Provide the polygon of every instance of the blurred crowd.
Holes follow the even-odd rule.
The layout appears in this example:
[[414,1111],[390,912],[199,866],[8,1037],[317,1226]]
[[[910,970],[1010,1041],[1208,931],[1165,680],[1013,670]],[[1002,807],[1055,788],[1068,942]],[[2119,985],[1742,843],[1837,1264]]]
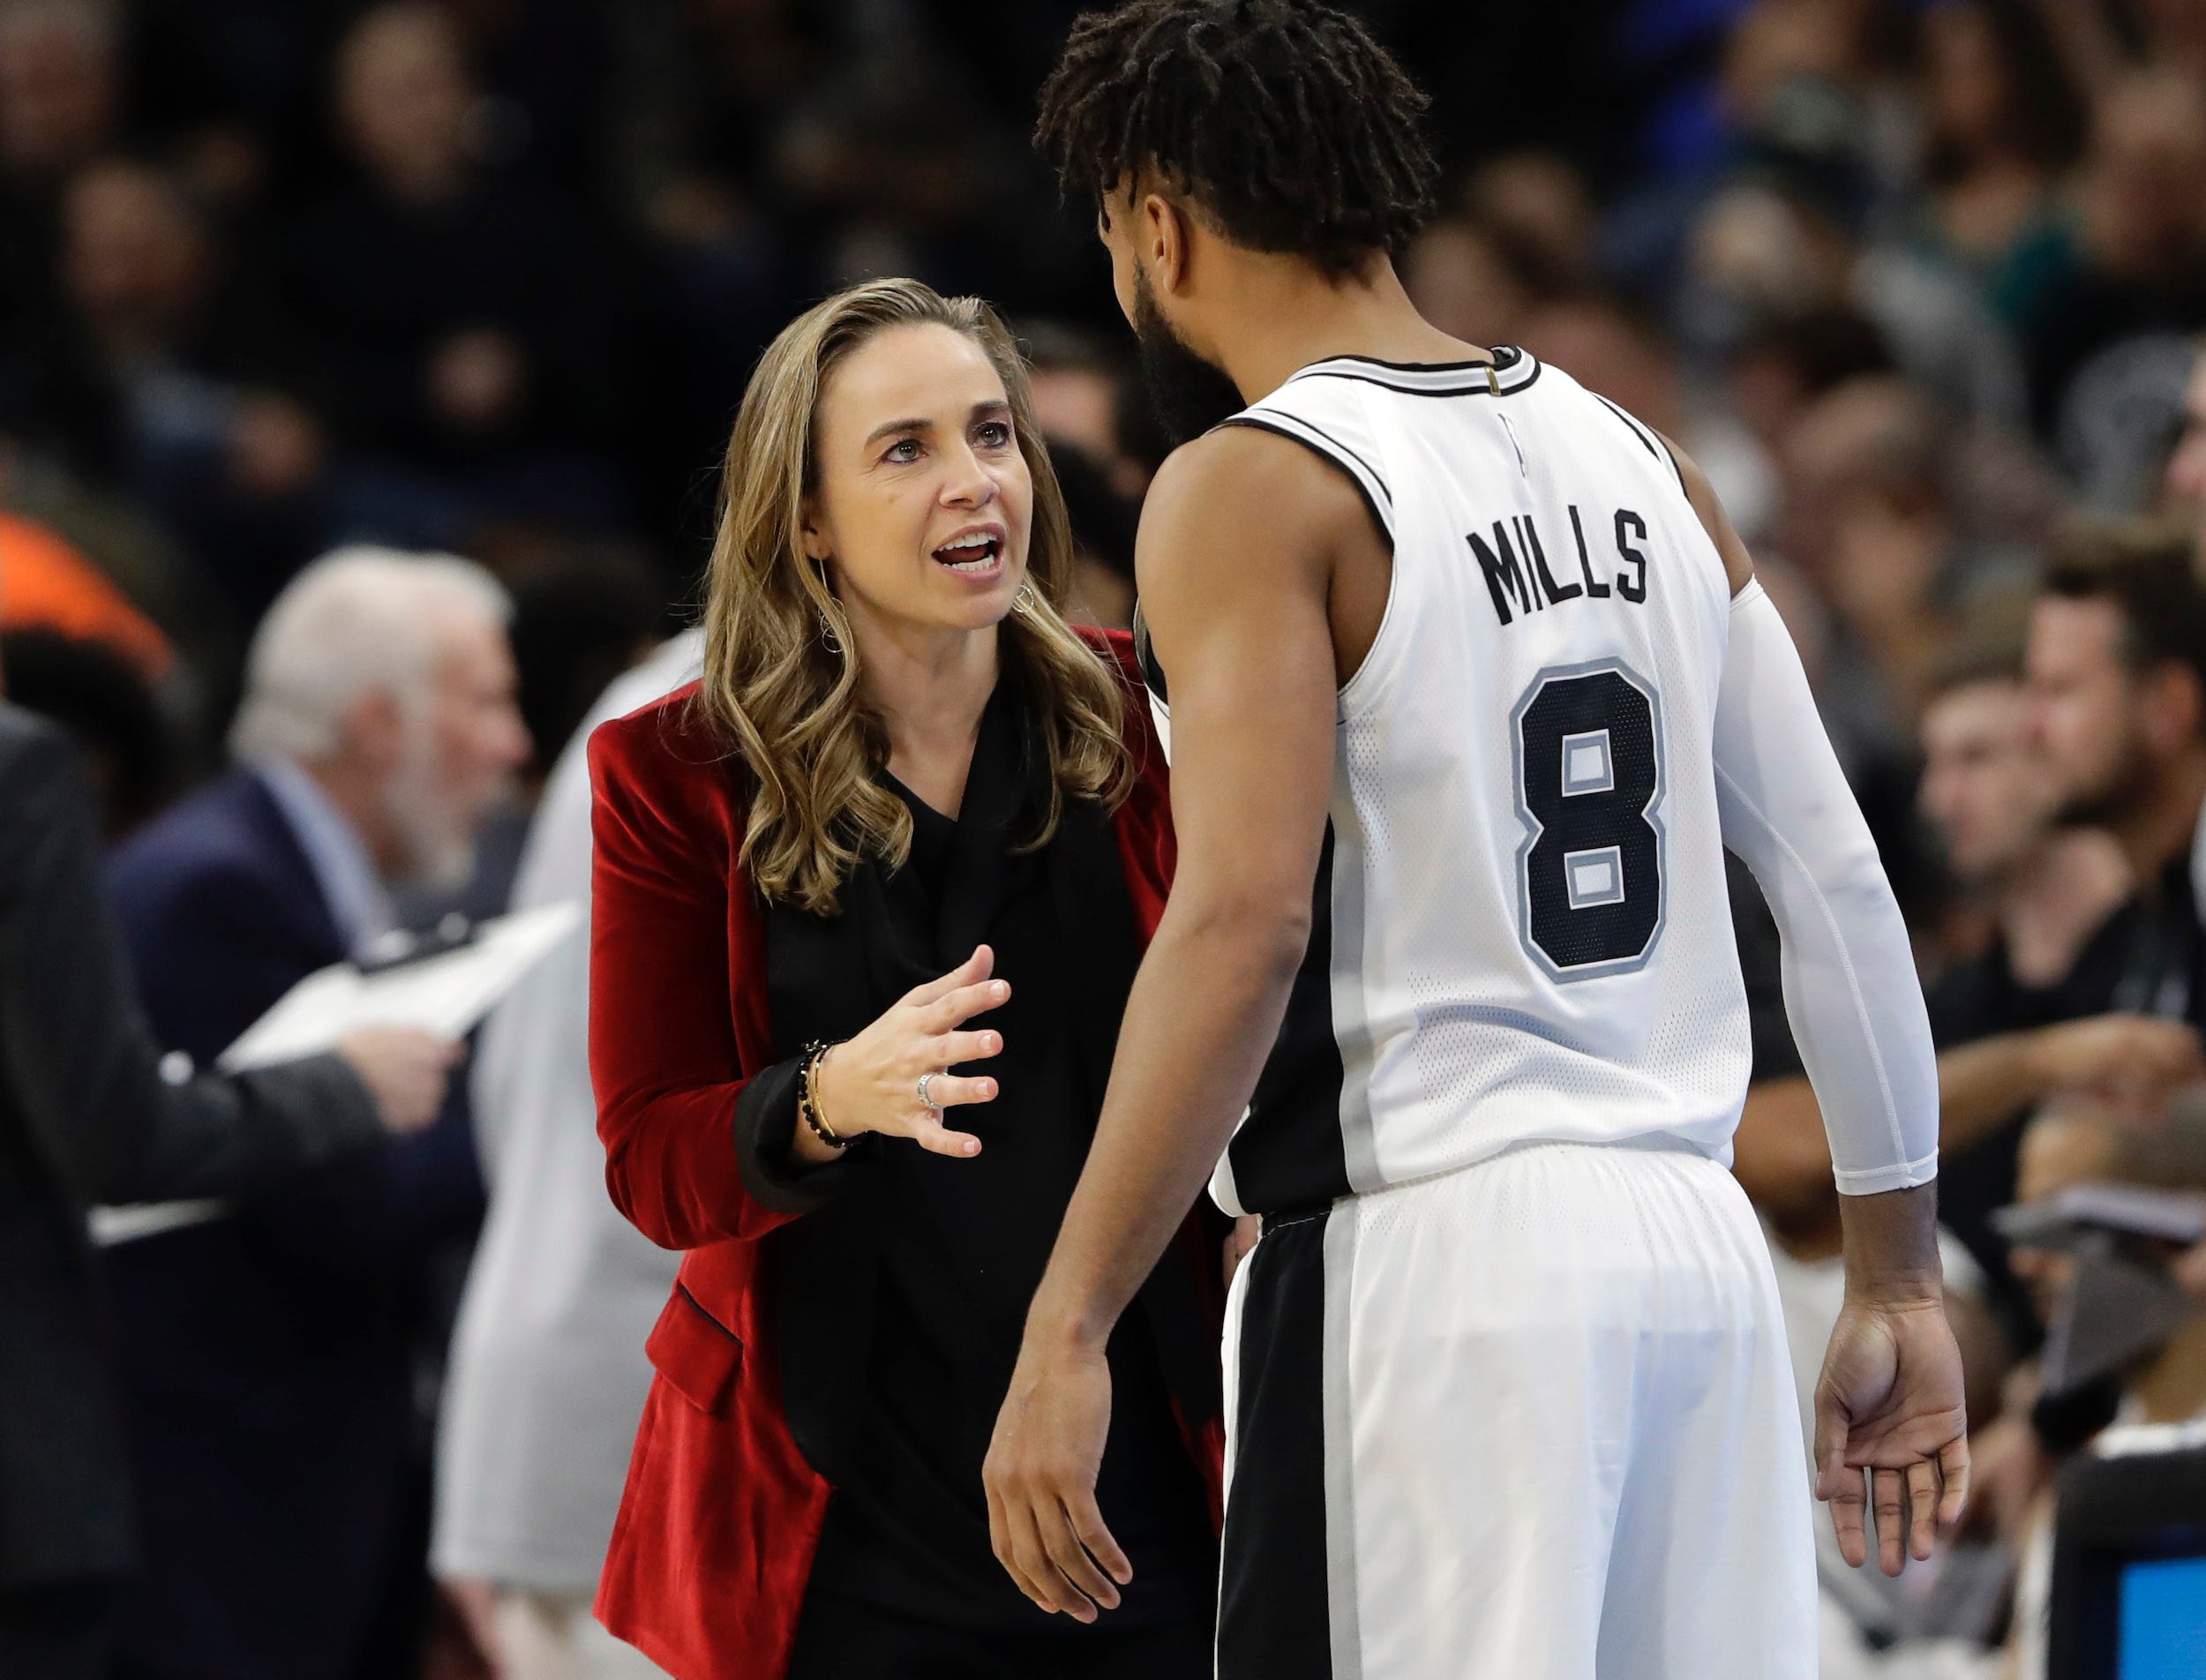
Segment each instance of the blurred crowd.
[[[446,925],[584,890],[589,829],[577,731],[682,681],[717,458],[753,356],[801,304],[850,279],[900,272],[1002,302],[1025,341],[1078,544],[1080,617],[1128,622],[1138,499],[1161,453],[1080,206],[1061,206],[1024,144],[1032,94],[1078,4],[958,5],[925,0],[0,0],[0,661],[10,699],[65,726],[92,769],[124,933],[160,1045],[205,1063],[301,974]],[[1956,1549],[1896,1585],[1827,1569],[1826,1674],[2039,1680],[2056,1470],[2113,1429],[2206,1418],[2206,1249],[2181,1240],[2181,1196],[2206,1190],[2206,959],[2192,866],[2206,777],[2206,11],[2180,0],[1708,0],[1497,8],[1483,31],[1407,0],[1367,10],[1429,88],[1453,176],[1439,214],[1400,263],[1419,306],[1466,341],[1522,345],[1678,440],[1705,468],[1786,617],[1915,931],[1941,1055],[1949,1286],[1970,1362],[1979,1496]],[[125,1675],[277,1676],[637,1673],[592,1644],[586,1611],[648,1374],[642,1346],[672,1270],[604,1204],[581,1044],[580,949],[570,946],[497,1017],[438,1121],[380,1143],[374,1169],[106,1248],[146,1563],[121,1617]],[[1785,1029],[1774,937],[1749,886],[1735,905],[1758,1042],[1737,1168],[1769,1229],[1806,1384],[1843,1283],[1821,1126]],[[2082,1217],[2080,1185],[2167,1192]]]

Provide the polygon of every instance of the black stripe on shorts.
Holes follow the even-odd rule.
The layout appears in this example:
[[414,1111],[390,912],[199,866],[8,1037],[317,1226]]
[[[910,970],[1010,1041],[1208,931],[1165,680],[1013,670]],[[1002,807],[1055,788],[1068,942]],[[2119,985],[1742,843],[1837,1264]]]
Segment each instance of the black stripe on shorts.
[[1332,1211],[1322,1210],[1306,1216],[1267,1220],[1263,1239],[1249,1254],[1238,1348],[1234,1460],[1224,1527],[1219,1637],[1219,1680],[1334,1680],[1327,1538],[1324,1399],[1325,1311],[1324,1236]]

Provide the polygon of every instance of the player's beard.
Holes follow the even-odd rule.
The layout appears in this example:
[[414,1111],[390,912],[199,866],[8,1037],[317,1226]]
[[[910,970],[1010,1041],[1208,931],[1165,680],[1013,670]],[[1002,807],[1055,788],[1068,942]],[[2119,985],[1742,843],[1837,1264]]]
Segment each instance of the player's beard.
[[1243,398],[1226,373],[1189,348],[1159,311],[1145,271],[1137,271],[1135,284],[1135,328],[1139,362],[1156,421],[1173,448],[1200,435],[1247,406]]

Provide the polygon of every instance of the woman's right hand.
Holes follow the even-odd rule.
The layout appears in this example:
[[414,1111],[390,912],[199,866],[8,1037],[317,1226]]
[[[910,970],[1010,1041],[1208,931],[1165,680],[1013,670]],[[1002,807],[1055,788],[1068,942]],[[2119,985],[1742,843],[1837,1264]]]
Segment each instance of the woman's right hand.
[[[992,978],[993,951],[983,944],[957,969],[911,992],[854,1038],[830,1047],[814,1073],[813,1099],[821,1121],[838,1136],[852,1137],[868,1132],[911,1138],[930,1151],[968,1158],[980,1151],[979,1138],[944,1128],[940,1112],[950,1106],[989,1101],[998,1093],[995,1079],[950,1076],[942,1069],[997,1055],[1003,1046],[1001,1034],[993,1031],[961,1031],[962,1024],[975,1015],[1000,1007],[1011,994],[1009,983]],[[825,1159],[832,1156],[799,1117],[795,1143],[807,1159]],[[917,1089],[922,1075],[934,1074],[927,1088],[934,1107],[922,1104]]]

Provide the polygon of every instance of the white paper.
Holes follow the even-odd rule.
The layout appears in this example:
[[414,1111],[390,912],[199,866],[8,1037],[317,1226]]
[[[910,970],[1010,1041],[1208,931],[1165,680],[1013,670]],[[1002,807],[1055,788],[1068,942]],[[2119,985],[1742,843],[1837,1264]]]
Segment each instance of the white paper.
[[580,904],[569,901],[483,922],[469,944],[437,956],[365,975],[350,964],[337,964],[306,976],[223,1053],[216,1064],[225,1072],[252,1069],[328,1050],[354,1029],[372,1025],[415,1026],[453,1039],[468,1032],[525,972],[574,930],[581,919]]
[[[582,904],[569,900],[480,923],[469,943],[433,956],[365,974],[349,962],[325,968],[303,979],[220,1055],[216,1066],[226,1073],[259,1068],[330,1050],[350,1031],[366,1026],[414,1026],[454,1039],[470,1031],[532,966],[573,934],[582,920]],[[228,1211],[220,1200],[194,1200],[92,1209],[88,1225],[94,1242],[105,1247],[217,1218]]]
[[98,1206],[89,1211],[89,1231],[94,1245],[104,1248],[221,1217],[227,1210],[224,1202],[212,1199],[168,1202],[117,1207]]

